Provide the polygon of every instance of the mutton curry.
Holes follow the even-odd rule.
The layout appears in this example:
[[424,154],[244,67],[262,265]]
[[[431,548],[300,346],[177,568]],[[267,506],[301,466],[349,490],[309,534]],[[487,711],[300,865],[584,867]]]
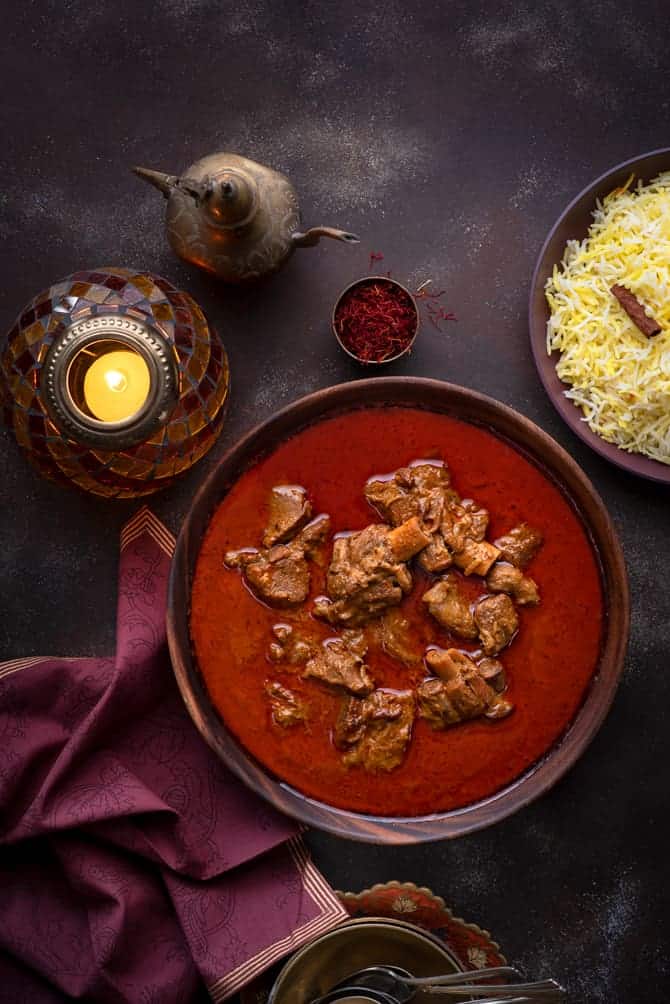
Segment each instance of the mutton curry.
[[302,430],[242,475],[214,513],[198,559],[192,595],[191,630],[195,653],[214,704],[237,739],[275,775],[306,794],[338,807],[382,815],[418,815],[467,805],[495,792],[534,764],[562,734],[579,707],[598,660],[603,616],[599,568],[582,522],[559,490],[534,464],[491,432],[443,415],[411,408],[387,407],[355,411]]

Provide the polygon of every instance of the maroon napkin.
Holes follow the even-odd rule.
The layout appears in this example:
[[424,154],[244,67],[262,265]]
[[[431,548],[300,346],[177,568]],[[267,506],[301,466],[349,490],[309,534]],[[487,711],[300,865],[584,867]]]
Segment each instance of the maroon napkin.
[[[188,1004],[204,983],[215,1001],[224,1000],[272,962],[346,916],[338,900],[308,858],[296,825],[253,795],[227,771],[201,739],[182,705],[169,663],[164,627],[167,578],[174,539],[146,507],[124,528],[121,545],[116,658],[33,658],[0,663],[0,1001],[15,1004],[79,999],[118,1004]],[[105,611],[81,610],[81,617],[105,616]]]

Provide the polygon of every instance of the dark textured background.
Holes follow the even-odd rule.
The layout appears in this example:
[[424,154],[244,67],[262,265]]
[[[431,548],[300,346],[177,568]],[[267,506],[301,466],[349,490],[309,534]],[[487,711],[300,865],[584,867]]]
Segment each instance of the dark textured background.
[[[416,881],[442,894],[458,914],[490,928],[511,960],[566,979],[577,1002],[668,1001],[668,698],[667,490],[629,478],[588,451],[562,426],[537,380],[528,347],[525,308],[532,267],[545,233],[567,200],[589,180],[619,160],[670,143],[667,5],[642,2],[444,3],[410,0],[312,2],[164,0],[160,5],[124,0],[115,3],[13,0],[3,5],[0,222],[0,322],[7,330],[26,299],[52,281],[78,268],[109,264],[148,267],[191,291],[219,327],[230,355],[234,384],[230,416],[219,444],[198,468],[151,504],[172,530],[177,530],[197,484],[226,448],[250,426],[306,392],[360,375],[334,345],[327,325],[331,303],[343,285],[367,270],[369,251],[380,250],[395,277],[415,283],[432,276],[459,318],[442,335],[425,326],[414,355],[387,371],[442,377],[493,395],[538,422],[571,452],[599,488],[621,532],[629,565],[634,603],[632,642],[626,672],[613,710],[591,749],[553,792],[509,821],[458,842],[403,849],[356,845],[314,833],[309,838],[317,862],[335,886],[356,889],[391,878]],[[2,547],[0,551],[0,659],[30,654],[106,653],[113,645],[118,532],[136,505],[111,504],[54,487],[35,476],[3,430],[0,466]],[[332,243],[296,253],[286,269],[262,288],[234,291],[202,277],[170,255],[162,232],[163,200],[127,170],[136,163],[174,172],[217,148],[243,152],[289,173],[300,193],[306,224],[338,224],[363,235],[358,250]]]

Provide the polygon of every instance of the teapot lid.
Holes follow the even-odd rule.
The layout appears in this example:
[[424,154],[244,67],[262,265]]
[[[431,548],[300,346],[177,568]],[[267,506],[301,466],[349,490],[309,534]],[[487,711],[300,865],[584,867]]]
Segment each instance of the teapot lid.
[[245,171],[233,168],[226,168],[216,174],[206,179],[202,200],[202,204],[213,224],[226,228],[240,227],[249,222],[257,212],[259,199],[257,182]]

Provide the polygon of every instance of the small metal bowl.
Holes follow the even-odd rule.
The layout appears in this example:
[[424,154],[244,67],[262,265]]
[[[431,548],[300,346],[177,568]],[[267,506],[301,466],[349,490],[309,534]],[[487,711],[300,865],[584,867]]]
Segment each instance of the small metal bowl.
[[[343,351],[360,365],[368,367],[385,365],[394,361],[411,351],[416,339],[420,325],[420,316],[418,306],[415,298],[408,288],[396,280],[386,276],[366,276],[351,283],[342,291],[334,306],[331,319],[331,325],[333,333]],[[360,286],[372,284],[377,282],[382,282],[395,286],[407,296],[412,304],[415,316],[415,326],[411,339],[403,349],[394,355],[381,360],[363,360],[344,345],[337,330],[336,322],[337,312],[344,298],[350,294],[352,290]]]
[[[275,981],[268,999],[268,1004],[307,1004],[323,995],[349,975],[371,965],[382,964],[395,965],[412,972],[415,976],[434,976],[438,974],[463,971],[463,966],[445,943],[430,932],[404,921],[387,918],[360,917],[347,921],[299,949],[285,964]],[[367,989],[355,988],[360,997],[375,1000],[375,993]],[[420,990],[416,998],[417,1004],[434,999]]]

